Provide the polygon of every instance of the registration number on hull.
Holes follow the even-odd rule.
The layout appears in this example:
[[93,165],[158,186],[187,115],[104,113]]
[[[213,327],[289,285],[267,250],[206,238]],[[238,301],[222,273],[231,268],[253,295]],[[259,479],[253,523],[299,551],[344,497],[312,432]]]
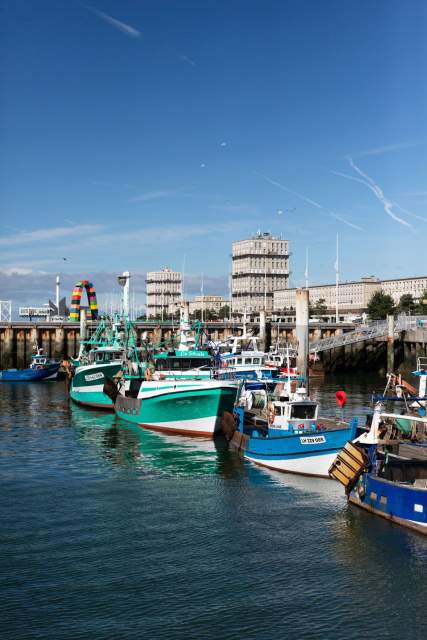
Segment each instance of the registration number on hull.
[[307,444],[318,444],[325,443],[326,441],[325,437],[322,435],[318,435],[320,436],[308,436],[300,437],[300,443],[304,445]]
[[89,382],[92,381],[104,378],[104,374],[101,372],[97,372],[99,373],[96,373],[88,375],[85,376],[85,380]]

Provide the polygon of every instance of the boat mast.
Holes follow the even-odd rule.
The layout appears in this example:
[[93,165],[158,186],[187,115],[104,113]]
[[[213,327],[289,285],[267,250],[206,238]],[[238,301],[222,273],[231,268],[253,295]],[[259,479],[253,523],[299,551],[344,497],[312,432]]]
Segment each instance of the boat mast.
[[334,267],[335,265],[336,279],[336,323],[339,323],[339,235],[337,232],[336,239],[336,261]]

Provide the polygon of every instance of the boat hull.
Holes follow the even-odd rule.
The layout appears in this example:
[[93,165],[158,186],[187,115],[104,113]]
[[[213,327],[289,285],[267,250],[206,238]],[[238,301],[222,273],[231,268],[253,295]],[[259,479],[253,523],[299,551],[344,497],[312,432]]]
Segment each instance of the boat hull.
[[118,417],[143,427],[159,431],[197,436],[211,437],[220,430],[220,417],[224,411],[232,411],[237,392],[237,384],[202,383],[197,385],[181,385],[168,383],[164,384],[143,382],[137,399],[121,395],[116,398],[115,410]]
[[262,461],[258,458],[254,458],[249,455],[245,455],[245,458],[261,466],[282,472],[315,477],[328,477],[328,469],[336,457],[336,453],[318,454],[310,455],[303,458],[297,456],[293,457],[290,456],[282,459],[263,459]]
[[94,365],[81,366],[77,368],[71,382],[70,392],[70,396],[73,401],[80,405],[92,408],[114,411],[114,404],[110,398],[104,393],[104,383],[107,378],[112,378],[121,370],[121,365],[117,363],[112,364]]
[[427,535],[427,489],[401,484],[373,476],[372,474],[363,474],[354,490],[349,495],[349,502],[374,514],[400,525]]
[[18,382],[39,381],[56,379],[60,365],[59,363],[53,365],[49,365],[44,368],[37,369],[33,368],[29,368],[20,370],[13,370],[15,369],[0,371],[0,380],[9,382]]
[[303,475],[329,478],[328,471],[337,454],[347,442],[355,437],[357,426],[357,420],[352,420],[349,425],[341,428],[318,430],[301,430],[293,433],[271,427],[266,430],[255,428],[249,428],[241,427],[244,416],[244,410],[239,407],[236,411],[241,420],[239,429],[235,433],[232,439],[232,445],[247,459],[254,463],[274,470]]

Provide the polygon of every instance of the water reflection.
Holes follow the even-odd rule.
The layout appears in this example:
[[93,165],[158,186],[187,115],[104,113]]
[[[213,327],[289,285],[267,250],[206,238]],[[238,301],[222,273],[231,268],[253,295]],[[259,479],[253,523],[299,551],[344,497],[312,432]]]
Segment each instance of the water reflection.
[[215,440],[176,435],[169,435],[148,430],[119,419],[113,414],[88,410],[71,404],[71,424],[75,428],[79,441],[91,449],[91,456],[98,452],[100,456],[114,466],[159,474],[201,476],[217,474],[226,478],[240,472],[241,462],[229,454],[227,442],[221,436]]

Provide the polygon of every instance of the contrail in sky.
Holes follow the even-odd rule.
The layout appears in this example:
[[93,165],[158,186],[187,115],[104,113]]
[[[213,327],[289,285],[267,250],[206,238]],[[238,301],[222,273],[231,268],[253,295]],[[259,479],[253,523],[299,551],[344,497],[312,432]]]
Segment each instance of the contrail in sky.
[[87,9],[93,13],[101,19],[130,37],[135,38],[141,38],[141,33],[136,29],[130,25],[116,19],[106,13],[95,8],[89,5],[84,5],[86,9]]
[[381,187],[367,174],[358,167],[351,156],[347,156],[347,159],[350,165],[357,174],[362,177],[359,178],[339,172],[333,171],[334,174],[360,183],[368,187],[382,204],[385,212],[393,219],[400,224],[407,227],[412,228],[412,225],[405,220],[401,218],[393,211],[393,207],[398,206],[386,197]]
[[306,196],[295,191],[276,181],[269,177],[259,173],[255,172],[256,174],[263,178],[268,182],[273,185],[301,199],[312,206],[320,210],[331,217],[354,229],[360,231],[364,230],[359,226],[350,222],[341,216],[331,211],[319,203]]
[[369,149],[353,153],[351,155],[352,158],[358,158],[375,155],[381,155],[385,153],[422,146],[426,144],[423,140],[422,142],[403,143],[384,145],[385,146]]

